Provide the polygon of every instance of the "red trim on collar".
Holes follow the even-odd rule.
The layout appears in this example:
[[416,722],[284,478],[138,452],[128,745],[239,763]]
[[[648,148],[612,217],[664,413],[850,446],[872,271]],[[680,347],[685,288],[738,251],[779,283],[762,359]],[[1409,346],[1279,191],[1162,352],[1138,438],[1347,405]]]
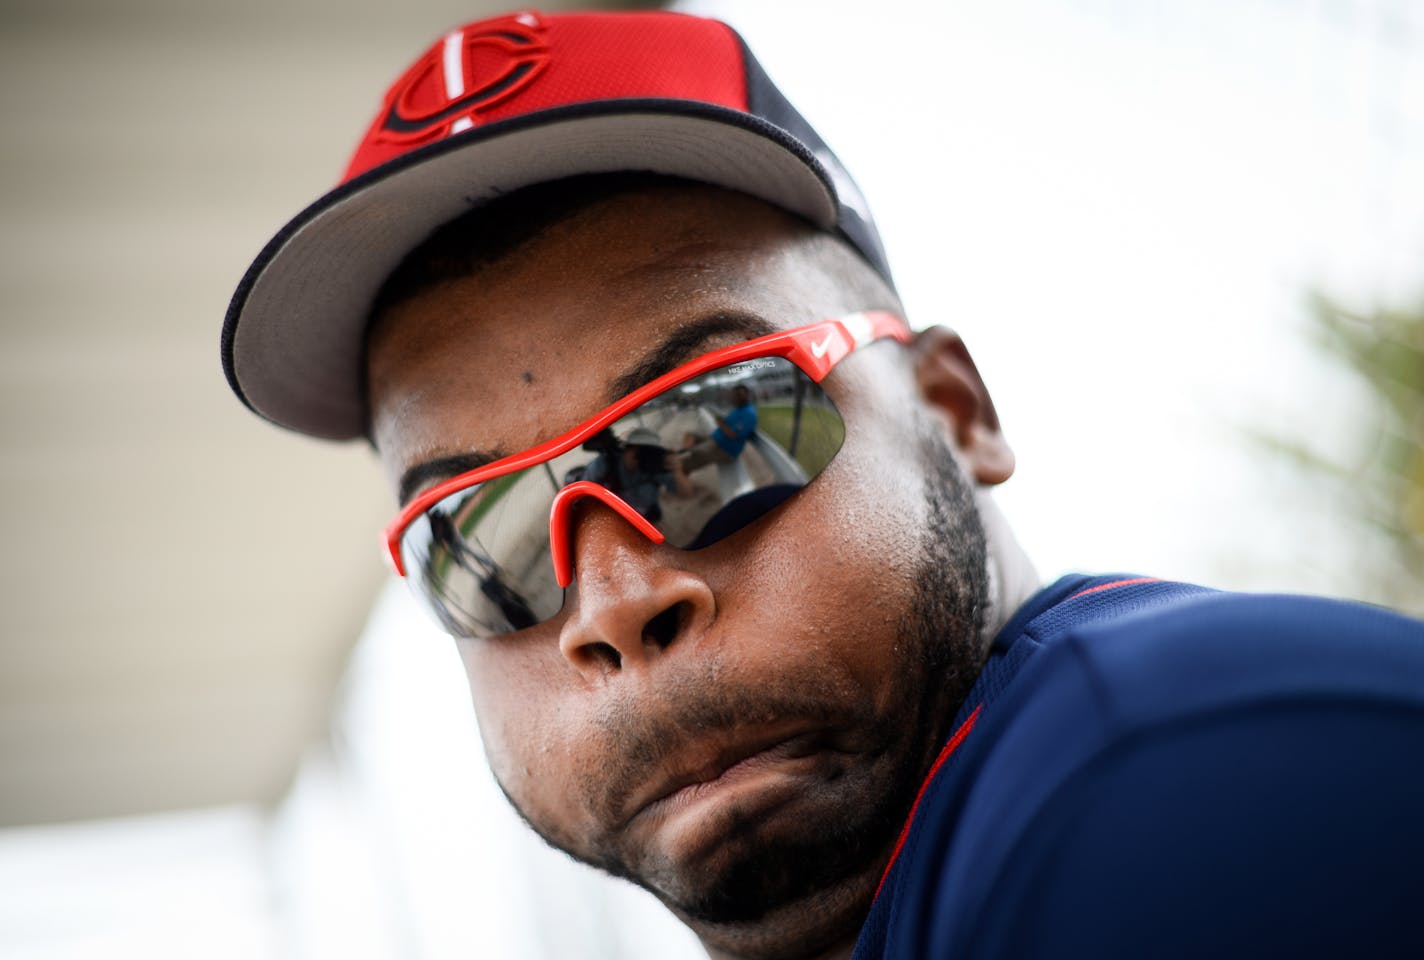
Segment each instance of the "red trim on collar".
[[1161,582],[1159,578],[1145,577],[1141,577],[1110,582],[1086,589],[1067,598],[1068,601],[1103,591],[1120,587],[1140,584]]
[[974,726],[982,708],[980,703],[954,733],[938,755],[923,782],[918,792],[909,814],[894,846],[891,857],[883,873],[876,892],[877,898],[896,862],[905,843],[919,805],[926,791],[940,769],[968,735]]

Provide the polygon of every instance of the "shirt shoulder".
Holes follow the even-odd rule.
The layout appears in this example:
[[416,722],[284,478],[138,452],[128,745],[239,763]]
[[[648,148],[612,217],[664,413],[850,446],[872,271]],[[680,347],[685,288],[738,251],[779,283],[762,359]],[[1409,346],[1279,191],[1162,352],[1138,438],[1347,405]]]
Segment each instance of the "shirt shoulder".
[[[1310,957],[1359,951],[1361,930],[1396,942],[1413,935],[1424,949],[1424,926],[1390,905],[1406,890],[1422,891],[1415,864],[1424,859],[1424,776],[1408,758],[1424,751],[1424,624],[1376,608],[1316,598],[1230,594],[1136,578],[1079,583],[1026,614],[1003,644],[1033,648],[966,742],[958,789],[942,790],[926,810],[911,874],[902,878],[899,943],[919,952],[889,951],[885,956],[1247,955],[1255,948]],[[1343,896],[1336,888],[1341,870],[1356,876],[1364,865],[1368,879]],[[1271,908],[1261,909],[1262,891],[1269,891]]]

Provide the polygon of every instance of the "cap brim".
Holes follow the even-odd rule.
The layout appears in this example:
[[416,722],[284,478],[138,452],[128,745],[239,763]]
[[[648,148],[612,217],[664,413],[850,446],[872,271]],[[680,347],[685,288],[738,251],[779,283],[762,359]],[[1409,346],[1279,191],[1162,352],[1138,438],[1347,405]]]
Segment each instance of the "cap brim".
[[254,412],[279,425],[321,438],[350,439],[362,436],[367,426],[362,372],[364,332],[372,302],[390,272],[436,228],[476,206],[521,187],[581,174],[637,170],[684,177],[749,193],[799,215],[825,230],[837,227],[838,202],[829,175],[814,155],[790,134],[744,113],[692,101],[628,100],[587,104],[539,113],[468,131],[405,155],[333,190],[297,216],[263,249],[239,285],[227,313],[222,339],[223,366],[233,390]]

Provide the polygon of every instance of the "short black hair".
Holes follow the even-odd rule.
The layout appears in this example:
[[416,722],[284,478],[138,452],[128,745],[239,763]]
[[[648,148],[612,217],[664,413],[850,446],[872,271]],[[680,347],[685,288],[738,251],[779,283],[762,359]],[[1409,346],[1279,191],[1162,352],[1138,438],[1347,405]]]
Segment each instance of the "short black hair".
[[649,189],[700,186],[696,181],[648,172],[630,171],[580,175],[528,186],[485,203],[436,229],[430,236],[408,254],[387,279],[375,297],[367,325],[389,309],[443,283],[460,278],[498,260],[597,203],[625,194]]

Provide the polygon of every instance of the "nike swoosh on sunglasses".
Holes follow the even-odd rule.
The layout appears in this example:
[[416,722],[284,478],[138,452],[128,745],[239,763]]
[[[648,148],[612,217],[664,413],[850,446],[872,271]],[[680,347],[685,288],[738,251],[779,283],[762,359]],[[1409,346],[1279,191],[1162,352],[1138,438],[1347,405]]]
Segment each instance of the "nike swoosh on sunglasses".
[[603,502],[651,540],[693,550],[716,543],[762,517],[804,487],[830,463],[845,439],[844,419],[820,384],[832,368],[857,348],[886,337],[908,343],[911,335],[903,319],[886,311],[868,311],[813,323],[706,353],[640,387],[575,428],[550,441],[446,480],[414,497],[384,531],[390,560],[447,630],[458,636],[489,637],[530,627],[558,615],[573,574],[569,509],[583,496]]

